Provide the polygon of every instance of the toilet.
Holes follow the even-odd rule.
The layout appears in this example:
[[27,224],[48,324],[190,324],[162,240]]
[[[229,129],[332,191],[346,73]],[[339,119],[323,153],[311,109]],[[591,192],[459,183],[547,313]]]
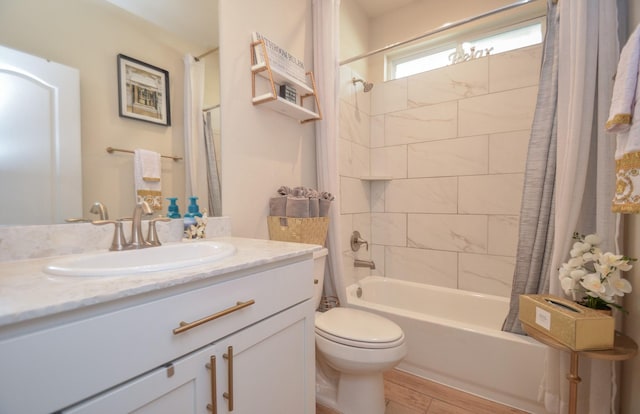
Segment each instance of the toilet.
[[[318,403],[344,414],[384,414],[385,410],[383,372],[396,366],[407,353],[407,347],[402,329],[390,320],[372,313],[345,307],[334,307],[325,312],[316,311],[315,318],[316,364],[316,398]],[[328,252],[326,248],[314,253],[314,277],[315,287],[314,298],[317,308],[320,304],[323,286],[325,262]]]

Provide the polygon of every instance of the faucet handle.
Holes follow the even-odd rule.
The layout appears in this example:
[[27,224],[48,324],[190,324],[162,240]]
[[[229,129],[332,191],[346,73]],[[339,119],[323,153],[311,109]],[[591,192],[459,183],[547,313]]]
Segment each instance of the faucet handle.
[[153,210],[147,201],[141,199],[137,204],[141,206],[142,208],[142,213],[145,215],[149,215],[153,214]]
[[148,232],[147,236],[146,243],[151,246],[160,246],[161,244],[158,237],[156,227],[156,222],[160,221],[167,222],[171,221],[171,219],[166,217],[158,217],[149,221],[148,228]]
[[368,242],[361,238],[359,231],[354,231],[351,237],[350,242],[352,251],[357,252],[360,248],[360,246],[364,244],[367,251],[368,251]]
[[122,220],[96,220],[91,222],[92,224],[97,225],[114,224],[114,233],[111,245],[109,249],[111,251],[117,251],[126,250],[127,244],[123,231]]

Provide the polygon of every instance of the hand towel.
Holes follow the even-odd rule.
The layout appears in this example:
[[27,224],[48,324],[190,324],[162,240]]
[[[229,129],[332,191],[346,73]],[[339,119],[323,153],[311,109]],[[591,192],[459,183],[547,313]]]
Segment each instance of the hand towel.
[[640,24],[631,35],[621,52],[618,64],[612,96],[609,118],[605,125],[607,131],[612,132],[619,132],[628,131],[632,123],[637,94],[638,75],[640,60]]
[[161,173],[161,157],[159,153],[142,149],[136,149],[134,152],[134,177],[135,191],[137,200],[143,200],[147,202],[153,210],[162,210]]
[[639,96],[640,44],[640,24],[634,31],[625,45],[621,53],[615,80],[609,118],[605,125],[606,131],[617,132],[617,139],[615,156],[616,164],[616,188],[612,204],[612,211],[622,213],[640,213],[640,105],[636,105],[636,101]]
[[286,208],[286,217],[303,218],[309,218],[309,199],[305,197],[297,196],[291,196],[291,195],[287,197]]
[[319,198],[317,197],[309,197],[309,217],[319,217],[320,214],[319,209],[320,209],[319,204]]
[[269,202],[270,212],[270,216],[286,216],[286,211],[287,195],[279,195],[271,198]]
[[320,192],[319,205],[319,216],[322,217],[328,217],[331,204],[335,197],[330,193],[328,192],[322,192],[321,194]]
[[292,189],[286,186],[281,186],[278,190],[277,192],[278,194],[286,196],[292,193]]

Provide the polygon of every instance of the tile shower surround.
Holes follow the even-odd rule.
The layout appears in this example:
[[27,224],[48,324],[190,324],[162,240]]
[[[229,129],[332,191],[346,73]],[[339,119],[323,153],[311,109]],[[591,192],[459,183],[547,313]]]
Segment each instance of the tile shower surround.
[[[541,49],[538,45],[475,60],[376,85],[370,93],[363,93],[361,87],[352,87],[351,78],[362,76],[347,67],[341,67],[340,135],[339,148],[343,242],[348,241],[352,230],[359,230],[371,244],[371,250],[354,253],[344,244],[346,283],[351,283],[371,272],[367,269],[353,269],[353,258],[373,258],[377,268],[372,273],[407,280],[505,296],[509,296],[517,246],[519,213],[528,142],[537,94]],[[362,176],[392,176],[390,181],[361,181]]]

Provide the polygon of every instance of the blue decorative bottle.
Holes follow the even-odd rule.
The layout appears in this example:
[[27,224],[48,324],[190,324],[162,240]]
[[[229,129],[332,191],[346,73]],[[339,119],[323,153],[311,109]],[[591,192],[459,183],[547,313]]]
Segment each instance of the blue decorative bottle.
[[168,207],[167,217],[173,219],[181,218],[181,216],[179,212],[179,208],[177,204],[177,198],[175,197],[171,197],[166,199],[170,201],[170,205]]
[[196,202],[199,197],[193,196],[189,197],[190,201],[188,208],[188,212],[184,214],[184,227],[186,231],[191,225],[196,225],[197,223],[194,217],[202,217],[202,213],[199,212],[199,207]]
[[190,196],[192,197],[189,197],[190,201],[190,203],[188,207],[188,213],[192,214],[192,216],[202,217],[202,213],[200,213],[199,208],[197,204],[198,197],[194,196]]

